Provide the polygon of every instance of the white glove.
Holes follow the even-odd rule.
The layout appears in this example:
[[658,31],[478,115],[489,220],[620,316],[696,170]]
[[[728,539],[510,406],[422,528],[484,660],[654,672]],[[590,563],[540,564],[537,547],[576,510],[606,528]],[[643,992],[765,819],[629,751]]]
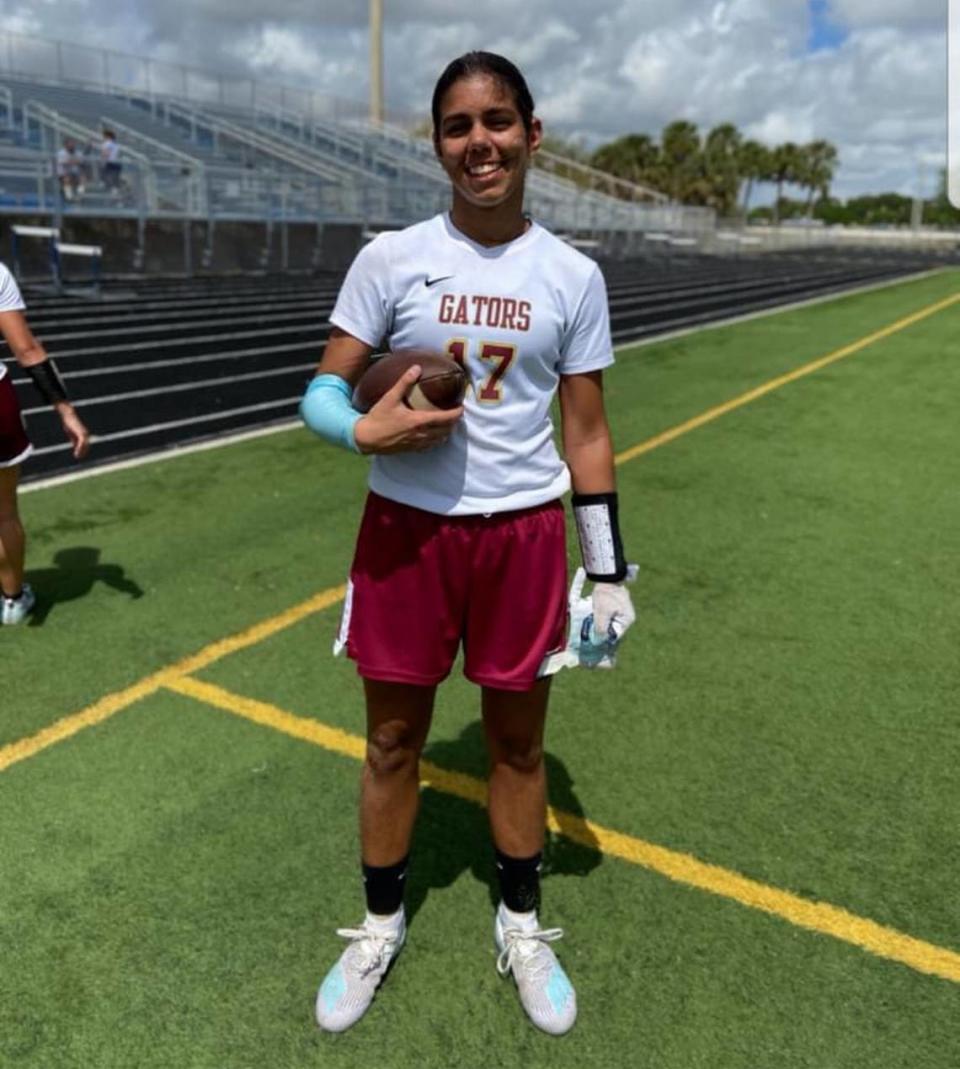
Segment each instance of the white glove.
[[[627,630],[635,621],[636,615],[629,592],[623,583],[609,583],[599,582],[594,585],[592,593],[592,604],[595,632],[597,636],[609,637],[614,643],[619,642]],[[629,565],[626,582],[633,582],[637,573],[637,565]]]
[[[567,645],[563,650],[547,656],[541,666],[539,676],[552,675],[564,667],[578,667],[612,669],[615,665],[617,649],[620,639],[636,617],[629,594],[622,584],[596,584],[591,598],[581,597],[587,574],[581,566],[575,574],[570,590],[568,606],[570,623]],[[638,570],[637,565],[629,565],[625,582],[634,582]],[[598,618],[606,623],[605,629],[598,628],[596,622]],[[599,605],[597,595],[600,590]]]

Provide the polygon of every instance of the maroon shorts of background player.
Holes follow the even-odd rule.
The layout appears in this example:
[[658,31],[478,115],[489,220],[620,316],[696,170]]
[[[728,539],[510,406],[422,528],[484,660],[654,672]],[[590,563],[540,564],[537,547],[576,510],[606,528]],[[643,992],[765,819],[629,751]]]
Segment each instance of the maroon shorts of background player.
[[565,646],[567,621],[567,574],[564,509],[559,501],[528,509],[488,515],[444,517],[369,494],[351,572],[352,587],[341,624],[341,640],[364,678],[423,685],[437,684],[449,674],[463,635],[465,676],[477,685],[520,691],[532,688],[544,657]]
[[19,463],[32,451],[32,446],[26,433],[20,408],[9,373],[0,380],[0,467],[11,467]]

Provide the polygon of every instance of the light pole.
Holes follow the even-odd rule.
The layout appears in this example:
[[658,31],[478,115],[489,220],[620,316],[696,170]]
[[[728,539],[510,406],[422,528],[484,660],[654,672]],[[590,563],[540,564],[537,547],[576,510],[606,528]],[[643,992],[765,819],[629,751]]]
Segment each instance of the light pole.
[[925,178],[925,170],[923,158],[917,159],[917,185],[916,192],[912,200],[910,225],[912,229],[916,230],[922,227],[923,223],[924,196]]
[[383,0],[370,0],[369,15],[370,39],[370,120],[375,123],[382,123],[384,119],[383,78],[383,48],[382,44]]

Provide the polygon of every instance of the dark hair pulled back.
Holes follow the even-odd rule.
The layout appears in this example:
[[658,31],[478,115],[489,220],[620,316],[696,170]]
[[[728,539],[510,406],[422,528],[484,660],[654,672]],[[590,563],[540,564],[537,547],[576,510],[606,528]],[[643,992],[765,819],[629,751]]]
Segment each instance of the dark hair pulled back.
[[535,104],[523,74],[511,61],[500,55],[484,51],[470,51],[450,62],[438,79],[433,94],[431,107],[434,139],[438,139],[440,126],[442,101],[447,91],[459,80],[480,75],[488,75],[497,81],[510,92],[527,132],[531,129]]

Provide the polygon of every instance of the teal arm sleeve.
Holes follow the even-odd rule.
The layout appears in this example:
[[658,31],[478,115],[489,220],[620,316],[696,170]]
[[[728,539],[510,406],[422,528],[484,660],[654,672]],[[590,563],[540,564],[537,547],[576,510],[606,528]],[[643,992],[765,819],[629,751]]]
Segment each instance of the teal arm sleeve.
[[320,374],[313,378],[309,384],[300,405],[300,414],[306,426],[328,442],[356,452],[360,452],[355,440],[354,427],[362,415],[351,406],[352,391],[348,383],[338,375]]

